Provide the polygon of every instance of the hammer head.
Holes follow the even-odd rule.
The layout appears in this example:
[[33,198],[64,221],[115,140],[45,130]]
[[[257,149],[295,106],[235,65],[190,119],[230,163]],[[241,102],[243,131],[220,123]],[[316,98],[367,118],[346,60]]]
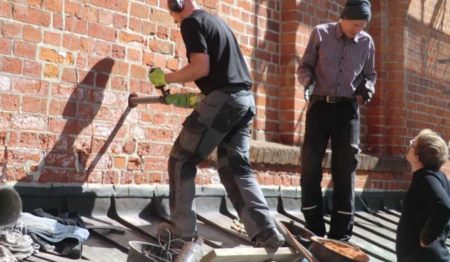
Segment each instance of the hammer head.
[[15,190],[8,188],[0,189],[0,229],[3,228],[14,225],[20,217],[22,209],[22,205],[21,198]]

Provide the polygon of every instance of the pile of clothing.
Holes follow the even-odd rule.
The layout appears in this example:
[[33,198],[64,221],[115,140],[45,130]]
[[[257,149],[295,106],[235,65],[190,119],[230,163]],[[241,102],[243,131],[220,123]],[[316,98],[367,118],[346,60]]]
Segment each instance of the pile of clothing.
[[59,214],[56,209],[45,210],[46,212],[39,208],[30,213],[22,213],[19,219],[15,225],[9,228],[0,229],[0,262],[14,262],[23,260],[31,255],[40,251],[73,258],[78,259],[82,257],[82,244],[89,238],[89,232],[77,212],[72,212]]

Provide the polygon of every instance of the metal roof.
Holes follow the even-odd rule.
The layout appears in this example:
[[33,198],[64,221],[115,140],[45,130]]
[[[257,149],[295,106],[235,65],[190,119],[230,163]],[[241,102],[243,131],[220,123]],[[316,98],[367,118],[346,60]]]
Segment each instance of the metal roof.
[[[160,223],[169,221],[168,187],[162,186],[141,188],[113,187],[88,188],[64,187],[39,188],[15,187],[23,199],[24,211],[31,211],[37,208],[57,207],[60,211],[79,211],[87,225],[98,227],[91,230],[91,236],[84,245],[83,255],[84,259],[99,262],[121,262],[126,260],[129,241],[135,240],[157,244],[157,228]],[[400,207],[404,192],[380,192],[357,192],[355,221],[353,236],[350,241],[359,246],[369,255],[371,261],[396,261],[395,248],[396,230],[400,215]],[[251,247],[251,242],[247,237],[231,229],[234,220],[237,216],[222,187],[212,186],[198,187],[195,202],[198,218],[198,231],[205,241],[204,249],[209,250],[213,248],[230,248]],[[291,222],[302,228],[306,222],[300,210],[301,205],[299,188],[290,188],[273,187],[262,189],[274,216],[281,221]],[[41,253],[26,261],[44,262],[48,261],[63,262],[72,260],[61,257]],[[331,192],[327,190],[324,194],[325,209],[329,213],[331,205]],[[327,214],[325,218],[328,230],[330,218]],[[446,243],[450,248],[450,241]]]

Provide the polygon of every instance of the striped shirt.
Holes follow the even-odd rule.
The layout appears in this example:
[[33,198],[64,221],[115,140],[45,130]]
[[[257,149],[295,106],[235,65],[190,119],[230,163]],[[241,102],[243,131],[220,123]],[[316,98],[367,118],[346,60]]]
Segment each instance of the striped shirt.
[[329,23],[316,26],[313,31],[297,72],[300,83],[304,86],[310,81],[315,81],[315,86],[313,91],[313,95],[344,97],[352,98],[358,95],[357,89],[362,83],[373,92],[377,74],[374,69],[374,62],[375,50],[374,43],[370,35],[362,30],[354,39],[346,38],[339,23]]

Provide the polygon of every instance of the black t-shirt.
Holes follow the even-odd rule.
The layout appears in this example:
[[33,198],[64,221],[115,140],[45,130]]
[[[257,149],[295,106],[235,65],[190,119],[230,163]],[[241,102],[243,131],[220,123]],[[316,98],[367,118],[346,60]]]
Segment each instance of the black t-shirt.
[[184,42],[186,46],[188,60],[190,53],[205,53],[209,55],[210,61],[210,70],[209,75],[195,81],[202,93],[206,95],[215,90],[236,85],[251,88],[252,82],[247,66],[241,51],[233,33],[229,26],[220,18],[198,8],[188,17],[183,20],[181,24],[181,31]]

